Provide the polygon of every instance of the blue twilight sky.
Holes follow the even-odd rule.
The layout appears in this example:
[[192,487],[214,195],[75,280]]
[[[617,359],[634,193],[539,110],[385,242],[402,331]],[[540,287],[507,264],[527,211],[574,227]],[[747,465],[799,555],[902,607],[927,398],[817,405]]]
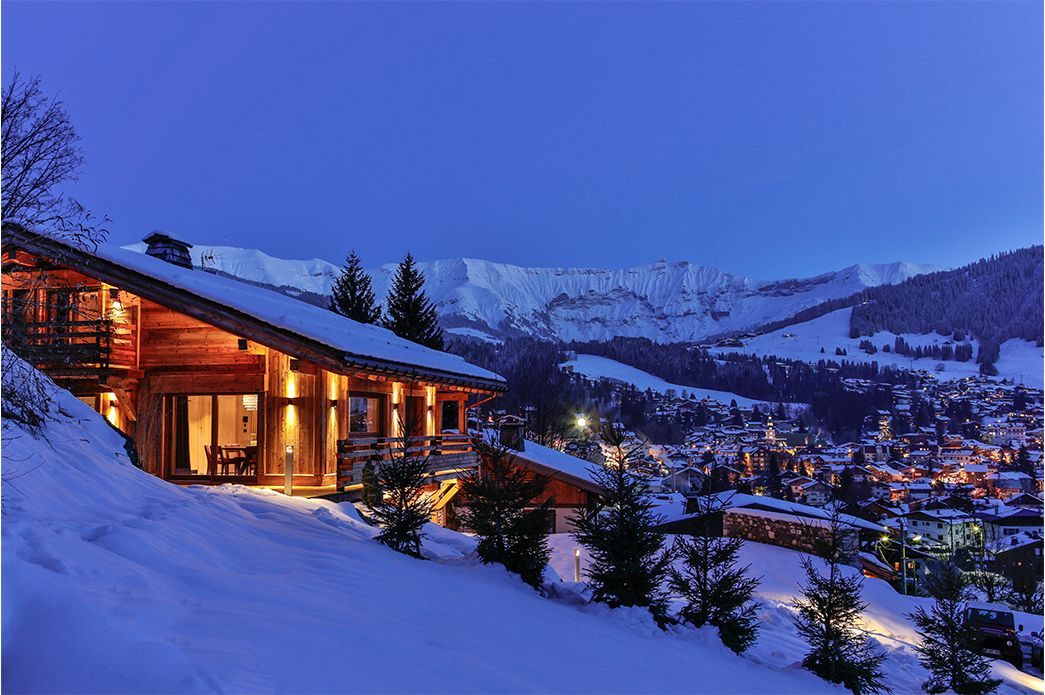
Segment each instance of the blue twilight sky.
[[369,265],[398,260],[407,248],[423,260],[464,255],[529,265],[627,266],[662,258],[684,259],[764,278],[808,275],[858,262],[905,260],[951,265],[1042,240],[1042,7],[1040,2],[828,3],[302,3],[246,2],[29,3],[5,0],[2,19],[2,72],[6,84],[14,68],[43,77],[45,90],[60,93],[81,135],[88,165],[74,191],[89,207],[112,218],[111,240],[127,244],[158,228],[194,242],[258,247],[276,256],[339,259],[354,246]]

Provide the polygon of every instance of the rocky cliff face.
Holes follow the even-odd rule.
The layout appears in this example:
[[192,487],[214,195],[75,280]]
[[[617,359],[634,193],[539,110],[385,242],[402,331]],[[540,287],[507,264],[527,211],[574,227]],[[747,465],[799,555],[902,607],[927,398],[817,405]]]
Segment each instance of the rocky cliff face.
[[[626,269],[533,268],[466,258],[420,262],[427,280],[427,290],[437,305],[445,327],[452,333],[497,336],[520,334],[559,340],[607,340],[615,336],[646,337],[660,341],[694,341],[730,331],[740,331],[783,318],[828,299],[845,296],[871,286],[893,284],[937,268],[915,264],[857,265],[811,278],[761,281],[684,261],[662,261]],[[339,267],[321,259],[288,260],[271,257],[257,250],[197,244],[192,250],[194,264],[288,291],[321,295],[328,294]],[[392,263],[373,270],[375,293],[383,297],[396,266]]]

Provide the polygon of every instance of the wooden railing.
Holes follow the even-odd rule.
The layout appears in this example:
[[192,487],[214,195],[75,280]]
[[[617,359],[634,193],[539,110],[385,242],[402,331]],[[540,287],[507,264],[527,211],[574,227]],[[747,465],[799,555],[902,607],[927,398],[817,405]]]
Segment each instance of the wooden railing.
[[132,324],[115,323],[105,319],[28,322],[13,320],[5,326],[4,339],[16,353],[39,368],[55,375],[86,372],[106,374],[114,368],[132,368],[136,367],[135,328]]
[[368,463],[375,463],[397,456],[427,458],[433,482],[457,476],[460,471],[475,468],[479,463],[470,436],[462,434],[440,434],[405,438],[377,437],[354,438],[338,441],[338,481],[341,488],[362,485],[362,471]]

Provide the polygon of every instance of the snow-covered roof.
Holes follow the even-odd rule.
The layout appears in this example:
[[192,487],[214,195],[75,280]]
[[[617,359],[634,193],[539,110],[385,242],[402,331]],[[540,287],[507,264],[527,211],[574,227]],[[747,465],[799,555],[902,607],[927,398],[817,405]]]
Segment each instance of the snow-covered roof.
[[532,462],[546,468],[582,482],[588,486],[602,487],[591,471],[596,465],[591,462],[551,448],[540,445],[530,440],[525,440],[523,451],[511,453],[517,458]]
[[357,363],[364,368],[369,361],[392,370],[426,372],[434,378],[460,379],[474,385],[495,390],[505,390],[506,383],[503,377],[467,362],[459,356],[439,351],[408,341],[381,327],[359,323],[330,311],[274,291],[201,270],[184,268],[148,255],[102,243],[93,253],[47,237],[40,237],[5,224],[5,241],[64,264],[68,262],[83,272],[115,285],[122,286],[111,275],[112,267],[143,276],[144,283],[128,290],[158,303],[165,303],[149,296],[149,284],[162,284],[225,308],[239,315],[320,344],[340,354],[347,367]]
[[[784,515],[790,518],[801,517],[822,521],[830,521],[831,512],[817,507],[764,496],[754,495],[732,491],[724,491],[710,496],[717,501],[710,506],[714,509],[721,507],[733,512],[749,514],[757,512],[759,508]],[[839,514],[839,521],[846,525],[876,532],[886,531],[882,526],[851,515]],[[672,521],[700,516],[699,512],[683,515],[666,521]]]

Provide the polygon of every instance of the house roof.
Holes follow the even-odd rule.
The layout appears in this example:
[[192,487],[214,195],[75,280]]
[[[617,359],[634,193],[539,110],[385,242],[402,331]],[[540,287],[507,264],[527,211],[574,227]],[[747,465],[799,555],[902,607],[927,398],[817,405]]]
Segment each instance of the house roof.
[[385,328],[363,324],[280,293],[200,270],[180,267],[151,256],[104,244],[91,251],[27,230],[16,224],[3,222],[3,242],[131,292],[149,300],[296,357],[313,361],[332,371],[345,372],[356,369],[451,384],[487,391],[507,391],[507,384],[502,376],[471,364],[459,356],[434,350],[400,338]]
[[[748,514],[758,513],[758,511],[790,517],[800,517],[819,522],[830,522],[832,512],[817,507],[768,497],[730,491],[725,491],[709,496],[717,500],[711,504],[712,509],[717,509]],[[839,521],[844,525],[871,531],[881,532],[887,530],[882,526],[851,515],[839,514]],[[668,519],[664,523],[683,519],[700,517],[700,511]]]
[[605,489],[598,481],[592,472],[596,465],[588,461],[554,449],[540,445],[530,440],[524,440],[524,451],[514,451],[510,452],[515,459],[523,461],[545,470],[537,472],[549,474],[554,478],[563,480],[583,489],[598,493],[604,493]]

